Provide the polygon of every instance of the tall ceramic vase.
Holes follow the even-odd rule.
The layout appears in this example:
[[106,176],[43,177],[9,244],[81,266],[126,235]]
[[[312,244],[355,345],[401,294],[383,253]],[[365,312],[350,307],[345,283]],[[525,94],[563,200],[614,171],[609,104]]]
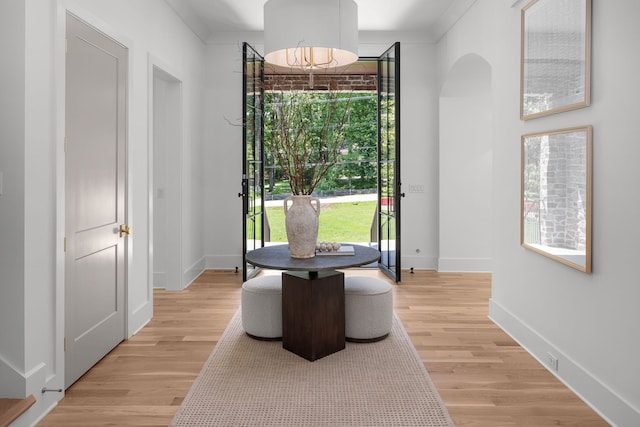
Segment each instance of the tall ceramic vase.
[[315,256],[315,252],[317,239],[320,209],[320,203],[318,198],[307,195],[295,195],[287,197],[284,202],[285,222],[286,231],[291,257],[296,258],[310,258]]

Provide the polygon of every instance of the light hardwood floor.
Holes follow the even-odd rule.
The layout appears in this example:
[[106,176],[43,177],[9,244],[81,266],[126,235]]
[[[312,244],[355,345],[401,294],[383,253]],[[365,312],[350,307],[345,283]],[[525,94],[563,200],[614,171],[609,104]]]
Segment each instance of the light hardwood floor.
[[[504,426],[608,426],[601,418],[487,318],[491,279],[489,274],[459,274],[419,271],[412,274],[403,271],[403,283],[394,287],[394,306],[457,426],[499,427]],[[184,292],[154,291],[154,319],[135,336],[122,343],[70,388],[61,402],[39,425],[44,426],[167,426],[214,346],[240,303],[241,275],[232,272],[206,271]],[[375,270],[352,270],[345,273],[385,277]]]

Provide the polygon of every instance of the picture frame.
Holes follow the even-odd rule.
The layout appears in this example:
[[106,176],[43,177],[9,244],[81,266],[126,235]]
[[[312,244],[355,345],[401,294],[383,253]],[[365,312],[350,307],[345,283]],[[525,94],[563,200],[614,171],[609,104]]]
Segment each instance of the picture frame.
[[591,22],[592,0],[532,0],[521,10],[521,86],[520,119],[525,120],[585,107],[590,105],[591,55]]
[[521,246],[586,273],[591,273],[592,211],[592,125],[546,132],[522,135],[521,160],[521,225],[520,240]]

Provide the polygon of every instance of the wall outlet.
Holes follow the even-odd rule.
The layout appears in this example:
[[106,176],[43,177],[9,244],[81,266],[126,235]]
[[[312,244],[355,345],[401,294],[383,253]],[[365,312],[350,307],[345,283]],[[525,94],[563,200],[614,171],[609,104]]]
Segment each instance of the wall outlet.
[[424,193],[424,185],[416,184],[408,184],[408,192],[411,193]]
[[547,352],[547,365],[554,371],[558,371],[558,358],[551,353]]

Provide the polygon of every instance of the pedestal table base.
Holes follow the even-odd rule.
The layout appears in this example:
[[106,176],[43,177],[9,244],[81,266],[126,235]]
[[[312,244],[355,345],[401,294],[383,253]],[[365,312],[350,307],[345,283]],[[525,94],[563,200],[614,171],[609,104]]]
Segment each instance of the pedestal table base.
[[308,272],[304,271],[290,271],[282,273],[282,311],[283,315],[282,338],[284,348],[310,361],[318,359],[344,349],[345,345],[345,320],[344,273],[335,271]]

